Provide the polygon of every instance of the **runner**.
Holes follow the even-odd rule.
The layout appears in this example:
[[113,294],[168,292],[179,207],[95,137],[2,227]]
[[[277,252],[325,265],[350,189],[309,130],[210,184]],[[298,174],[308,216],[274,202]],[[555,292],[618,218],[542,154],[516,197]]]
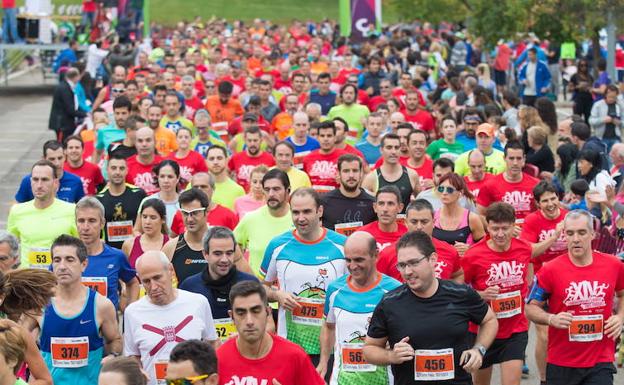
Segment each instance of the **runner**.
[[143,189],[149,195],[156,193],[158,188],[154,181],[155,177],[152,169],[164,159],[155,153],[155,145],[154,132],[149,127],[144,127],[137,130],[136,139],[137,154],[129,158],[127,162],[128,172],[126,176],[126,181],[131,184]]
[[83,185],[84,193],[87,195],[95,195],[99,186],[104,183],[104,179],[100,170],[95,164],[88,162],[83,159],[84,147],[84,142],[79,136],[73,135],[68,137],[64,141],[64,148],[66,160],[63,166],[64,171],[80,177]]
[[172,90],[168,90],[165,96],[165,105],[164,105],[166,113],[160,121],[159,125],[164,128],[174,132],[176,134],[181,127],[185,127],[193,132],[193,136],[196,134],[194,126],[192,122],[181,114],[180,104],[180,100],[176,91]]
[[251,170],[255,167],[261,164],[271,167],[275,165],[275,161],[271,154],[260,150],[260,144],[262,137],[260,129],[256,126],[251,126],[244,131],[245,151],[234,154],[228,161],[228,167],[235,176],[237,183],[243,187],[245,191],[249,191],[249,179]]
[[[464,277],[460,262],[460,257],[456,249],[445,242],[432,237],[434,226],[434,211],[432,206],[427,200],[421,199],[411,201],[406,210],[406,226],[408,232],[421,231],[430,236],[437,255],[437,259],[435,267],[435,277],[439,279],[449,279],[454,281],[459,284],[464,283]],[[403,277],[396,267],[397,261],[396,243],[387,247],[379,253],[379,257],[377,261],[377,268],[380,272],[403,282]]]
[[[402,385],[430,382],[467,385],[472,383],[470,375],[480,367],[487,349],[493,341],[497,331],[497,321],[493,312],[473,288],[450,281],[435,279],[437,256],[430,237],[424,232],[416,231],[405,234],[397,244],[397,267],[406,283],[385,295],[375,309],[368,330],[364,348],[364,357],[368,363],[376,365],[391,365],[395,384]],[[475,344],[471,347],[466,338],[470,321],[480,326]],[[419,318],[420,322],[414,322],[415,317]]]
[[52,261],[52,270],[58,279],[58,286],[54,296],[44,310],[43,315],[25,320],[25,327],[32,331],[38,328],[40,349],[55,384],[79,383],[93,385],[97,384],[102,358],[108,354],[116,356],[121,354],[122,343],[114,305],[105,297],[82,285],[82,273],[87,265],[87,250],[83,242],[69,235],[62,235],[55,239],[51,247]]
[[208,170],[205,160],[199,153],[190,148],[190,143],[193,136],[192,131],[186,127],[183,126],[178,129],[176,136],[178,146],[178,150],[169,154],[167,158],[176,162],[180,165],[181,188],[184,189],[190,181],[192,176],[199,172],[207,172]]
[[0,273],[5,274],[15,269],[19,266],[20,261],[19,244],[19,240],[12,234],[4,230],[0,230]]
[[143,370],[148,374],[148,385],[160,385],[165,381],[170,352],[178,342],[193,339],[207,340],[215,347],[218,343],[210,307],[206,298],[201,295],[173,288],[174,270],[166,255],[159,251],[147,251],[137,262],[137,273],[147,295],[129,306],[124,313],[124,355],[136,358],[141,361]]
[[[79,177],[63,170],[65,160],[65,156],[62,144],[54,140],[49,140],[44,143],[43,148],[43,159],[49,161],[55,168],[55,178],[59,180],[55,195],[59,199],[71,203],[75,203],[85,195],[83,184]],[[19,203],[23,203],[35,199],[32,188],[31,173],[22,178],[19,188],[15,195],[15,200]]]
[[[93,163],[98,164],[103,157],[104,153],[109,147],[111,143],[125,139],[125,133],[124,129],[126,121],[130,115],[132,107],[131,101],[127,97],[122,95],[116,98],[113,103],[113,108],[114,122],[97,130],[95,147],[95,151],[93,155]],[[97,108],[94,104],[94,109]]]
[[196,111],[194,122],[197,132],[197,136],[193,137],[190,143],[190,149],[197,152],[205,159],[209,148],[215,145],[226,147],[226,145],[216,132],[210,128],[211,124],[211,120],[210,116],[206,110],[202,108],[202,109]]
[[[548,326],[548,343],[546,377],[546,382],[553,385],[572,384],[613,384],[613,375],[617,372],[613,364],[616,345],[614,341],[621,335],[624,316],[624,268],[620,260],[611,255],[592,251],[591,243],[594,236],[593,217],[585,211],[575,210],[568,213],[563,222],[569,251],[543,266],[536,276],[528,301],[526,312],[529,319],[535,323]],[[613,300],[616,295],[619,303],[613,315]]]
[[[496,130],[494,126],[488,123],[484,123],[479,125],[476,131],[476,136],[477,148],[485,157],[485,172],[495,175],[499,174],[505,171],[506,167],[505,157],[503,152],[493,147],[494,142],[496,138]],[[469,175],[471,170],[468,164],[468,156],[475,150],[469,150],[460,155],[455,162],[455,173],[461,176],[465,176]]]
[[249,384],[296,385],[323,385],[324,381],[317,373],[309,358],[301,347],[279,336],[267,332],[267,324],[271,316],[271,310],[267,303],[267,294],[262,285],[253,281],[242,281],[233,286],[230,292],[231,316],[236,327],[239,332],[238,336],[227,341],[217,350],[219,381],[219,385],[224,385],[242,382]]
[[162,107],[157,104],[151,105],[148,110],[148,122],[150,129],[154,132],[155,148],[159,156],[167,156],[172,152],[177,150],[176,136],[174,132],[161,126],[160,123],[163,115],[162,111]]
[[16,376],[16,374],[20,369],[25,360],[25,352],[28,345],[21,328],[16,324],[8,320],[0,320],[0,330],[2,331],[0,335],[0,361],[4,364],[0,369],[0,375],[4,383],[11,385],[27,385],[26,382]]
[[336,127],[333,121],[325,121],[320,123],[318,130],[318,139],[320,144],[320,148],[312,152],[303,159],[303,170],[309,175],[313,188],[320,193],[326,193],[338,187],[336,180],[337,172],[337,159],[345,152],[336,148],[335,138],[336,134]]
[[245,195],[245,190],[233,180],[230,178],[227,165],[228,159],[227,150],[223,146],[216,145],[209,148],[207,154],[207,165],[210,173],[215,179],[215,187],[213,196],[213,200],[217,203],[222,205],[230,210],[234,210],[234,203],[237,198]]
[[[501,383],[520,385],[522,368],[528,337],[528,323],[524,313],[524,301],[528,293],[527,281],[530,261],[540,255],[552,245],[560,234],[555,234],[540,243],[532,244],[513,237],[515,218],[513,207],[508,203],[494,202],[486,210],[487,229],[489,236],[466,251],[461,260],[466,283],[475,289],[484,300],[489,301],[490,305],[499,321],[499,329],[494,342],[483,358],[481,369],[474,376],[475,385],[490,384],[493,364],[501,363]],[[470,331],[474,338],[477,327],[471,325]]]
[[273,155],[275,159],[277,168],[283,171],[287,174],[291,184],[291,187],[293,191],[301,187],[311,187],[311,182],[308,175],[294,165],[295,149],[294,145],[288,141],[283,141],[276,143],[273,149]]
[[347,236],[359,228],[372,222],[377,219],[373,206],[376,199],[360,187],[363,175],[363,163],[361,158],[352,154],[343,154],[338,159],[337,165],[338,171],[338,178],[340,187],[325,194],[321,197],[323,208],[323,226]]
[[468,152],[468,166],[470,170],[469,174],[463,177],[468,188],[471,192],[473,196],[477,199],[483,186],[493,175],[489,173],[485,172],[485,157],[481,151],[474,149]]
[[323,377],[328,370],[328,361],[333,349],[335,358],[333,368],[329,368],[332,375],[330,384],[389,384],[389,369],[369,364],[364,360],[362,351],[367,330],[374,309],[385,293],[399,287],[400,283],[394,279],[380,273],[376,270],[377,252],[376,241],[370,234],[358,231],[349,236],[344,247],[345,259],[349,273],[332,282],[328,287],[324,311],[325,318],[321,331],[321,356],[317,370]]
[[[223,341],[229,338],[232,333],[237,333],[229,313],[232,308],[229,299],[230,290],[234,284],[247,280],[259,281],[255,276],[239,271],[236,266],[237,259],[243,259],[237,248],[235,239],[231,230],[221,226],[213,226],[208,229],[203,239],[203,255],[207,263],[206,269],[199,273],[191,276],[180,285],[180,289],[200,294],[207,298],[210,305],[218,336]],[[272,329],[274,331],[274,325],[271,320]]]
[[146,196],[145,192],[141,189],[125,182],[128,170],[126,158],[119,154],[113,154],[109,159],[107,165],[107,174],[109,179],[107,185],[95,196],[105,208],[105,217],[106,227],[104,233],[104,238],[108,246],[120,249],[126,239],[130,239],[133,235],[132,230],[136,221],[139,205]]
[[294,163],[299,168],[303,168],[303,159],[313,151],[320,148],[319,142],[314,138],[309,135],[310,121],[308,116],[305,112],[299,111],[293,115],[293,135],[289,136],[286,140],[294,145],[295,149]]
[[140,362],[133,358],[129,357],[118,357],[106,360],[102,365],[98,382],[98,385],[146,385],[147,381],[147,378],[141,368]]
[[[50,251],[50,247],[55,239],[62,234],[76,235],[74,205],[54,198],[59,185],[59,180],[56,173],[56,167],[49,160],[40,160],[33,166],[30,176],[31,189],[35,198],[28,202],[17,204],[11,207],[7,221],[7,230],[19,239],[21,250],[20,267],[48,268],[52,261]],[[47,224],[44,226],[37,226],[33,224]]]
[[426,133],[421,130],[407,130],[401,123],[397,130],[397,134],[401,137],[403,132],[407,131],[406,142],[409,157],[401,158],[401,164],[415,171],[418,175],[420,182],[420,190],[426,190],[434,187],[433,178],[434,163],[426,153],[428,138]]
[[262,178],[262,184],[266,197],[266,205],[246,215],[234,230],[236,240],[241,249],[249,254],[249,263],[252,273],[260,277],[260,267],[265,254],[266,247],[273,238],[292,228],[293,222],[290,212],[289,198],[290,194],[290,186],[287,174],[278,169],[272,169]]
[[327,114],[327,118],[332,119],[336,117],[341,117],[346,121],[349,127],[349,131],[347,137],[347,143],[351,144],[355,144],[361,139],[363,132],[363,119],[369,115],[369,111],[367,107],[358,103],[357,97],[358,95],[358,90],[355,85],[347,83],[340,90],[340,98],[342,103],[331,108]]
[[419,93],[415,90],[409,90],[406,92],[405,105],[405,109],[402,111],[405,117],[406,121],[413,124],[414,128],[427,132],[430,138],[435,139],[437,136],[434,117],[428,111],[420,106]]
[[[310,188],[296,190],[291,197],[291,211],[296,230],[286,232],[274,238],[266,248],[260,274],[268,291],[269,300],[273,302],[277,301],[280,305],[278,321],[278,335],[298,344],[307,352],[315,366],[319,364],[320,354],[320,346],[319,339],[322,321],[324,304],[328,285],[346,272],[343,247],[346,237],[319,225],[323,212],[319,195],[316,191]],[[276,281],[279,286],[279,291],[271,287]]]
[[138,128],[146,126],[145,122],[140,116],[132,116],[128,117],[123,128],[126,134],[123,140],[112,142],[107,149],[107,154],[109,158],[112,154],[116,153],[120,154],[127,159],[137,154],[136,143],[136,132]]
[[76,224],[80,239],[87,249],[87,266],[82,275],[82,283],[110,300],[116,309],[120,309],[119,286],[119,280],[125,282],[125,297],[122,301],[124,306],[137,300],[139,295],[139,283],[137,279],[135,270],[131,268],[126,257],[123,252],[104,243],[101,239],[101,234],[105,226],[105,211],[103,206],[95,197],[85,197],[76,204]]
[[218,385],[217,360],[217,356],[215,350],[212,345],[204,341],[194,340],[188,340],[180,343],[175,346],[170,354],[166,377],[167,383],[173,385],[195,383],[205,385]]
[[356,144],[355,148],[362,153],[366,162],[371,165],[375,164],[381,158],[381,148],[382,134],[385,130],[383,116],[377,112],[373,112],[368,117],[366,123],[366,137]]
[[401,193],[398,188],[392,185],[388,185],[380,188],[377,192],[373,206],[374,211],[379,219],[364,226],[358,230],[368,232],[376,239],[377,243],[378,251],[381,252],[386,248],[398,240],[407,230],[405,225],[397,221],[398,214],[403,211],[403,205],[401,197]]

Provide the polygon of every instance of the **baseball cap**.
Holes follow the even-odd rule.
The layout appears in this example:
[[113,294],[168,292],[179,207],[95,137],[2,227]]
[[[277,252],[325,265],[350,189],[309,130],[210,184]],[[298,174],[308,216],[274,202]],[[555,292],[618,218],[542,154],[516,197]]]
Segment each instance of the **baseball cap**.
[[256,114],[247,112],[243,116],[242,121],[252,121],[257,122],[258,120],[258,118]]
[[486,135],[490,137],[494,137],[495,135],[495,130],[494,126],[488,123],[484,123],[479,125],[476,131],[476,133],[477,137],[480,133],[485,133]]

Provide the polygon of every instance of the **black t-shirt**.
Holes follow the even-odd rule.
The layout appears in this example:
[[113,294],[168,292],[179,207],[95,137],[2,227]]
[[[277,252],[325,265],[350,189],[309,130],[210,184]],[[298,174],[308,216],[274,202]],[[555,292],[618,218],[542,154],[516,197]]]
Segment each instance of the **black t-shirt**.
[[[615,139],[617,136],[615,129],[615,124],[613,123],[606,123],[605,126],[605,131],[603,137],[605,139]],[[611,103],[613,104],[607,104],[608,108],[608,116],[613,117],[611,118],[621,119],[619,118],[621,117],[617,116],[617,112],[616,103]]]
[[132,156],[137,154],[137,150],[134,146],[130,147],[123,144],[123,142],[115,142],[110,144],[107,150],[109,157],[113,154],[119,155],[126,159],[130,158]]
[[431,298],[421,298],[415,295],[406,284],[385,294],[383,298],[374,311],[367,334],[373,338],[388,338],[391,348],[403,338],[409,335],[409,342],[415,350],[424,349],[433,350],[453,348],[455,375],[453,380],[439,381],[415,381],[414,361],[408,361],[398,365],[391,365],[396,385],[429,384],[470,384],[470,374],[463,370],[459,362],[462,352],[472,347],[468,339],[468,327],[469,321],[480,325],[489,308],[475,290],[466,285],[462,285],[446,280],[439,280],[439,288]]
[[[147,195],[143,189],[133,186],[127,184],[124,193],[119,196],[115,196],[111,195],[107,187],[97,194],[96,198],[101,202],[105,209],[105,213],[106,225],[104,230],[106,243],[112,247],[119,248],[123,245],[124,232],[130,221],[133,226],[136,219],[139,206],[142,201]],[[109,233],[114,237],[120,240],[114,241],[109,240]]]
[[374,197],[362,190],[357,198],[349,198],[344,196],[339,189],[335,189],[321,196],[323,208],[323,226],[334,231],[336,224],[343,223],[362,222],[361,227],[378,219],[373,209]]

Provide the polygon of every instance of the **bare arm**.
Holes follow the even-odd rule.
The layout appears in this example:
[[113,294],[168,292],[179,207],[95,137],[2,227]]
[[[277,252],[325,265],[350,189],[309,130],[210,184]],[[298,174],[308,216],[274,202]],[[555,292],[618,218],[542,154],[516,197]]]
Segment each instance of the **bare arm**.
[[242,248],[237,245],[234,258],[234,262],[238,270],[252,275],[255,275],[250,266],[248,262],[243,256],[243,254],[241,249]]
[[561,234],[561,232],[563,229],[563,221],[557,224],[556,230],[553,235],[541,242],[532,244],[532,251],[531,258],[535,258],[540,255],[547,251],[557,240]]
[[413,197],[416,197],[420,192],[420,178],[418,174],[414,171],[411,169],[407,168],[408,174],[412,188],[413,192],[412,193]]
[[139,296],[140,288],[140,284],[137,277],[134,277],[133,279],[126,283],[126,292],[127,304],[126,306],[138,300]]
[[120,333],[116,315],[116,311],[114,306],[108,298],[98,295],[96,297],[97,313],[101,327],[101,332],[104,338],[105,344],[105,353],[108,354],[117,353],[121,354],[123,348],[122,345],[122,338]]
[[473,239],[478,240],[482,239],[485,235],[485,230],[482,220],[481,222],[481,217],[477,214],[471,212],[469,215],[470,227]]
[[34,339],[30,333],[25,328],[21,327],[20,328],[22,332],[22,336],[26,343],[25,360],[32,375],[35,379],[30,381],[29,384],[34,385],[52,385],[53,383],[51,376]]
[[362,188],[363,188],[368,191],[374,195],[376,193],[377,187],[377,176],[375,171],[372,171],[364,177],[364,179],[362,183]]
[[466,283],[465,282],[463,269],[460,268],[452,274],[451,279],[452,280],[457,283],[460,284]]
[[324,377],[327,372],[327,367],[329,358],[333,350],[335,342],[335,324],[324,321],[322,326],[320,334],[320,347],[321,349],[320,354],[319,363],[316,369],[320,376]]
[[404,337],[400,342],[396,343],[392,349],[387,348],[387,337],[381,338],[374,338],[367,336],[365,341],[365,345],[363,351],[365,359],[369,362],[376,365],[383,365],[400,364],[414,359],[415,355],[414,349],[409,343],[409,337]]
[[171,262],[174,252],[175,252],[175,248],[178,241],[179,237],[176,237],[171,239],[163,246],[162,250],[169,259]]
[[92,108],[92,110],[95,110],[100,107],[100,106],[105,100],[104,101],[107,92],[107,88],[105,87],[103,87],[99,92],[95,100],[94,101]]

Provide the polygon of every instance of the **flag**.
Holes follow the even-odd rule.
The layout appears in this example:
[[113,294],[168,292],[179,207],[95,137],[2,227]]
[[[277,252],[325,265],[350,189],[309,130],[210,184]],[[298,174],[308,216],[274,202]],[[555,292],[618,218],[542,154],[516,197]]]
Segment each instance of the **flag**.
[[340,0],[339,4],[340,22],[340,26],[341,36],[349,37],[351,42],[360,42],[372,35],[380,32],[382,19],[381,14],[381,0]]

